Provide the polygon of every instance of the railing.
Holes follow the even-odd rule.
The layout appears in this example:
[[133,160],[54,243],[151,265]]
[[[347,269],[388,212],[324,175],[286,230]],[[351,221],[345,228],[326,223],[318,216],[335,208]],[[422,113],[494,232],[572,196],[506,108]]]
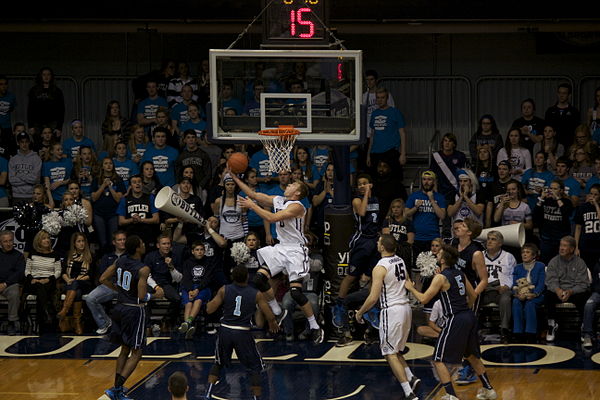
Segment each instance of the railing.
[[428,148],[430,133],[435,131],[446,132],[452,132],[457,135],[460,144],[467,143],[473,130],[472,125],[476,120],[472,115],[472,90],[470,80],[463,76],[418,76],[414,77],[385,77],[380,80],[381,86],[386,87],[393,96],[395,105],[405,116],[406,122],[408,153],[424,155]]
[[587,123],[588,119],[588,110],[594,107],[595,99],[595,93],[596,89],[600,88],[600,76],[586,76],[581,78],[578,85],[577,92],[579,95],[579,99],[578,103],[581,114],[581,121]]
[[134,95],[131,83],[135,77],[131,76],[90,76],[83,79],[81,85],[81,93],[82,115],[85,125],[86,134],[96,143],[99,149],[102,144],[102,140],[101,127],[105,117],[106,107],[111,100],[116,100],[120,103],[121,115],[128,118],[136,112],[132,110],[134,99]]
[[476,119],[485,114],[491,114],[495,119],[501,134],[505,136],[513,121],[521,116],[521,101],[527,98],[535,99],[538,117],[543,118],[545,110],[556,102],[556,96],[557,88],[560,83],[567,82],[573,85],[573,81],[570,77],[561,75],[553,76],[516,76],[500,75],[498,76],[482,76],[476,82]]
[[[65,103],[65,124],[63,127],[63,137],[70,137],[70,131],[68,128],[69,122],[74,119],[81,119],[79,104],[79,85],[76,79],[71,76],[55,76],[56,86],[62,90]],[[23,122],[27,125],[27,116],[28,94],[30,90],[35,84],[35,78],[32,76],[15,75],[8,76],[9,82],[9,91],[16,95],[17,102],[17,106],[12,116],[12,122]]]
[[[482,76],[472,82],[469,78],[462,76],[441,76],[385,77],[381,79],[381,85],[389,89],[397,106],[405,116],[407,124],[409,154],[424,156],[427,149],[431,155],[429,132],[435,131],[456,133],[461,151],[466,150],[468,142],[475,129],[476,122],[482,114],[491,113],[497,120],[501,133],[505,134],[512,121],[520,116],[520,102],[525,98],[530,97],[537,101],[538,115],[543,116],[544,110],[555,102],[557,85],[562,82],[569,82],[576,87],[572,103],[581,110],[582,121],[587,121],[587,110],[593,105],[595,89],[600,86],[600,76],[585,76],[578,80],[566,75],[546,76],[522,76],[499,75],[495,76]],[[101,145],[101,134],[100,129],[108,102],[113,99],[120,101],[122,115],[129,117],[132,111],[134,97],[131,85],[132,76],[89,76],[79,79],[69,76],[56,76],[57,86],[63,90],[66,107],[64,133],[65,138],[70,136],[68,122],[76,117],[83,120],[86,134]],[[12,117],[12,122],[27,121],[27,95],[34,82],[33,76],[9,75],[9,90],[16,95],[18,103]]]

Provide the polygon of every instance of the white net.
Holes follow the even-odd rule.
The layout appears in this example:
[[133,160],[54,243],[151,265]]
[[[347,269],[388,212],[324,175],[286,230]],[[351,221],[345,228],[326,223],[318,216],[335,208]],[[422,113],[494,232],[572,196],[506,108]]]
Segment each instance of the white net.
[[[294,130],[276,130],[264,131],[259,132],[259,137],[269,158],[269,171],[273,173],[279,173],[282,171],[290,171],[290,158],[291,152],[299,132]],[[281,135],[276,135],[278,131]]]

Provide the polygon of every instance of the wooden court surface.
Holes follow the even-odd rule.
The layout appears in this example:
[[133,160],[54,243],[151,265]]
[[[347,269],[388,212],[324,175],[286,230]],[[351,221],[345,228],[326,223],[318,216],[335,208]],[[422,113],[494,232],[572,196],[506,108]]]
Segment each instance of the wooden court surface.
[[[47,399],[76,400],[97,400],[114,379],[115,360],[56,359],[18,359],[2,358],[0,362],[0,399],[7,400]],[[149,375],[164,363],[163,361],[147,361],[143,360],[139,364],[127,383],[139,382]]]
[[[12,400],[45,399],[68,399],[97,400],[114,378],[115,360],[53,359],[6,359],[0,359],[0,399]],[[498,393],[498,399],[508,400],[563,399],[600,399],[600,370],[541,369],[529,368],[488,368],[488,373]],[[162,361],[141,361],[127,383],[131,386],[135,386],[154,374],[166,362]],[[467,386],[454,386],[460,399],[474,399],[480,386],[480,382]],[[421,398],[432,400],[441,398],[444,393],[443,389],[434,393]],[[134,390],[133,397],[140,400],[149,399],[150,396],[136,396]],[[348,399],[364,399],[361,392]],[[152,400],[162,399],[162,396],[152,396]],[[390,399],[401,398],[390,396]]]
[[[301,341],[290,343],[264,338],[256,338],[260,351],[268,367],[263,376],[264,400],[402,400],[401,389],[381,356],[379,346],[356,341],[349,346],[336,348],[334,341],[327,341],[317,346]],[[33,336],[0,336],[0,400],[55,399],[72,399],[95,400],[101,398],[105,389],[113,385],[115,365],[118,347],[97,336],[46,335],[41,337]],[[498,399],[510,400],[563,399],[600,399],[600,353],[597,347],[589,352],[582,351],[580,342],[571,340],[552,345],[482,345],[482,352],[491,382],[498,394]],[[131,389],[128,395],[137,400],[168,400],[167,379],[174,371],[183,371],[188,377],[190,388],[188,399],[200,399],[205,392],[207,376],[213,361],[215,336],[199,335],[191,342],[177,337],[151,337],[144,357],[125,385]],[[433,368],[429,362],[433,347],[424,344],[408,343],[409,351],[406,356],[413,373],[422,379],[420,400],[439,400],[444,393],[434,378]],[[245,370],[239,363],[233,363],[223,380],[226,386],[215,387],[219,399],[232,400],[248,400],[248,387]],[[454,386],[461,400],[474,399],[481,384],[477,382],[468,386]]]
[[[568,400],[600,399],[600,371],[582,370],[548,369],[520,368],[487,368],[488,374],[498,395],[498,399],[507,400],[528,400],[547,399]],[[460,399],[475,399],[478,390],[481,386],[480,381],[467,386],[454,385],[457,394]],[[435,395],[425,397],[425,399],[440,399],[445,393],[442,387]]]

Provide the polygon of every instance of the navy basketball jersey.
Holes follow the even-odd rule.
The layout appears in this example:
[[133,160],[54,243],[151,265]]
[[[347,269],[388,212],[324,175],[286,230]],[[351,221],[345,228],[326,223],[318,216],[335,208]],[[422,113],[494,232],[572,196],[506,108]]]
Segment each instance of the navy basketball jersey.
[[140,218],[145,219],[151,218],[153,216],[151,214],[150,199],[149,195],[145,194],[138,198],[137,198],[131,194],[126,197],[126,218],[132,218],[134,214],[137,214]]
[[254,288],[250,286],[241,286],[234,284],[224,286],[223,316],[220,323],[233,326],[249,327],[251,326],[250,321],[256,310],[256,298],[258,291]]
[[446,268],[441,273],[448,281],[451,287],[446,291],[439,291],[439,299],[441,303],[444,316],[447,317],[457,314],[457,313],[470,310],[468,306],[467,296],[465,282],[465,275],[459,270],[451,268]]
[[[362,217],[356,214],[354,214],[356,225],[356,229],[357,235],[369,238],[374,238],[378,236],[379,228],[379,222],[378,218],[379,214],[379,201],[375,196],[371,196],[368,200],[365,216]],[[362,200],[363,196],[356,196]]]
[[[473,255],[477,250],[482,252],[485,250],[480,242],[472,241],[468,246],[461,251],[459,251],[459,258],[455,267],[465,274],[467,278],[473,287],[477,286],[479,279],[477,273],[472,264]],[[458,248],[458,241],[453,242],[453,247]]]
[[134,259],[128,256],[123,256],[116,260],[116,284],[118,291],[117,299],[119,303],[139,304],[141,303],[138,296],[138,292],[139,270],[146,265],[139,260]]

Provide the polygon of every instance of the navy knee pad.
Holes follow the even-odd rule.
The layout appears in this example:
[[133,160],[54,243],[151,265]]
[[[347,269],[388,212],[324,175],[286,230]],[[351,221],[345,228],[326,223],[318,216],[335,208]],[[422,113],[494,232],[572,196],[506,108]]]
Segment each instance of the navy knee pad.
[[259,272],[257,272],[254,277],[254,284],[256,287],[260,292],[264,292],[268,291],[271,287],[269,282],[269,278],[263,274]]
[[301,287],[298,287],[294,286],[290,288],[290,294],[294,301],[301,307],[308,303],[308,299],[304,294]]

